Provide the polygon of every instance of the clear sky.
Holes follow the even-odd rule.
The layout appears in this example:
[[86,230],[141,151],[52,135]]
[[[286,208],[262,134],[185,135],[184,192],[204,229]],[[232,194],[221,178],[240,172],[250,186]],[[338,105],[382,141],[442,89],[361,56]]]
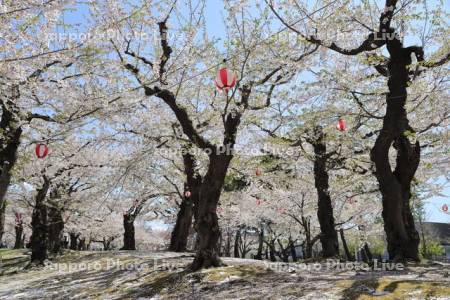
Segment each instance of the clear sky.
[[[206,7],[206,18],[207,28],[211,36],[219,37],[225,40],[225,28],[223,22],[224,15],[222,14],[224,5],[222,0],[208,0]],[[443,191],[441,196],[436,196],[427,200],[425,207],[426,215],[425,220],[433,222],[441,222],[450,223],[450,215],[439,211],[443,204],[447,204],[450,208],[450,183],[446,182],[446,187]],[[82,16],[87,14],[85,7],[75,11],[69,12],[65,14],[64,19],[66,23],[77,23],[82,22]],[[439,1],[434,0],[430,1],[430,5],[435,5]],[[448,1],[444,1],[445,5],[448,6]],[[441,179],[441,184],[445,183]]]

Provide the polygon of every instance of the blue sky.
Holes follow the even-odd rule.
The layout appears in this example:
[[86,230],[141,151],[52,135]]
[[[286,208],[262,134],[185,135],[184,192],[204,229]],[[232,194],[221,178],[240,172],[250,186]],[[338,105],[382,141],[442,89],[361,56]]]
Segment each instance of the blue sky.
[[[226,38],[225,33],[225,27],[223,23],[223,7],[224,5],[222,0],[208,0],[206,7],[206,21],[208,30],[210,35],[216,37],[224,39]],[[450,184],[448,181],[442,193],[443,196],[436,196],[428,199],[425,205],[426,216],[425,219],[432,222],[441,222],[450,223],[450,215],[443,213],[439,209],[443,204],[447,204],[450,208]],[[67,12],[64,17],[65,23],[77,23],[81,22],[83,18],[82,16],[87,14],[86,8],[77,11]],[[428,2],[430,6],[436,5],[439,1],[433,0]],[[441,178],[439,184],[444,184]],[[444,1],[446,7],[448,5],[447,1]]]

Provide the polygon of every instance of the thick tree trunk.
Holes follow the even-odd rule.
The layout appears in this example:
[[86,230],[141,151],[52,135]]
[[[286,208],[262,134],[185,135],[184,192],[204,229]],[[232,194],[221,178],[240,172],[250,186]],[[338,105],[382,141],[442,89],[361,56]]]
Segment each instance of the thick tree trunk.
[[57,206],[51,205],[48,210],[48,248],[51,254],[62,254],[62,241],[63,237],[64,223],[61,210]]
[[[17,159],[17,150],[19,146],[22,130],[23,129],[19,128],[7,135],[7,143],[6,147],[2,150],[0,150],[0,245],[1,245],[4,232],[5,222],[6,201],[5,197],[9,186],[11,181],[11,173]],[[3,147],[2,143],[4,140],[0,138],[0,148]],[[1,124],[5,117],[3,113]],[[4,126],[0,126],[1,130]]]
[[349,250],[345,237],[343,228],[340,228],[340,235],[341,239],[345,254],[347,260],[350,261],[354,261],[354,259],[352,255]]
[[[132,215],[128,214],[124,214],[123,216],[124,236],[123,238],[124,244],[121,250],[136,250],[135,243],[135,233],[134,222],[134,218]],[[109,245],[107,248],[109,249]]]
[[[391,57],[388,66],[390,76],[388,82],[389,92],[387,96],[387,106],[382,129],[371,152],[371,158],[376,167],[376,175],[382,196],[384,227],[386,234],[390,259],[397,260],[403,260],[408,259],[419,260],[418,254],[419,236],[416,230],[410,206],[411,191],[411,184],[420,161],[420,146],[418,141],[411,143],[408,139],[415,133],[409,124],[405,107],[407,96],[407,86],[409,81],[408,66],[411,62],[411,50],[403,47],[399,39],[387,40],[387,47]],[[393,172],[389,160],[389,151],[392,145],[397,150],[396,166]]]
[[15,229],[15,240],[14,249],[20,249],[24,248],[24,242],[23,229],[23,225],[21,222],[20,224],[16,224]]
[[12,171],[17,160],[17,151],[19,147],[22,132],[21,123],[17,118],[19,112],[14,102],[15,98],[19,97],[19,92],[17,86],[14,86],[12,93],[12,99],[7,100],[8,106],[4,105],[3,98],[0,102],[2,112],[0,124],[0,130],[3,134],[0,134],[0,244],[1,246],[4,232],[4,226],[6,202],[5,196],[11,181]]
[[331,257],[338,256],[339,252],[338,240],[337,231],[336,233],[331,198],[329,192],[329,178],[327,170],[327,158],[326,145],[324,141],[324,136],[322,126],[316,126],[314,132],[315,139],[313,145],[315,155],[314,162],[314,173],[315,185],[318,195],[318,210],[317,214],[321,231],[320,239],[322,246],[322,257]]
[[219,238],[220,232],[216,210],[220,197],[225,178],[232,155],[228,153],[222,154],[216,154],[214,153],[210,155],[210,163],[206,174],[200,188],[200,194],[198,204],[195,209],[195,228],[199,237],[199,246],[194,260],[190,268],[195,271],[202,268],[215,267],[223,265],[217,253],[217,243]]
[[35,199],[35,204],[32,215],[31,228],[32,226],[32,234],[30,240],[32,254],[31,255],[31,263],[43,264],[44,260],[47,259],[48,230],[47,217],[47,206],[45,202],[46,196],[50,185],[50,181],[45,177],[43,186],[39,189]]

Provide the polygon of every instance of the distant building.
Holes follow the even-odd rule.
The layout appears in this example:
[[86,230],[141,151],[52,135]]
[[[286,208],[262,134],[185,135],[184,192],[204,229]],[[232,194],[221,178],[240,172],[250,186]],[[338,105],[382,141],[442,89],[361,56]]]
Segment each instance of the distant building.
[[450,260],[450,223],[445,223],[427,222],[423,222],[424,231],[427,236],[432,236],[439,240],[443,248],[444,246],[446,259]]

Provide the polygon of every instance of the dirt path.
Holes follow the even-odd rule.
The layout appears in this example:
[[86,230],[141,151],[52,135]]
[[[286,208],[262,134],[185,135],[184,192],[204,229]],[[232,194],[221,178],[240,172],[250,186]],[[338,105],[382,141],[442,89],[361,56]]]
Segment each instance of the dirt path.
[[[368,271],[347,270],[341,266],[333,266],[329,263],[288,265],[280,263],[268,263],[252,260],[225,258],[224,262],[229,266],[189,274],[183,271],[192,259],[192,254],[187,253],[155,252],[148,253],[119,251],[120,252],[70,252],[57,260],[57,263],[43,268],[21,271],[0,276],[0,299],[231,299],[450,299],[450,291],[449,264],[421,265],[410,266],[403,271],[388,271],[384,270]],[[15,271],[14,264],[5,264],[15,258],[10,252],[9,256],[2,255],[3,266],[2,271]],[[25,253],[19,253],[22,264]]]

